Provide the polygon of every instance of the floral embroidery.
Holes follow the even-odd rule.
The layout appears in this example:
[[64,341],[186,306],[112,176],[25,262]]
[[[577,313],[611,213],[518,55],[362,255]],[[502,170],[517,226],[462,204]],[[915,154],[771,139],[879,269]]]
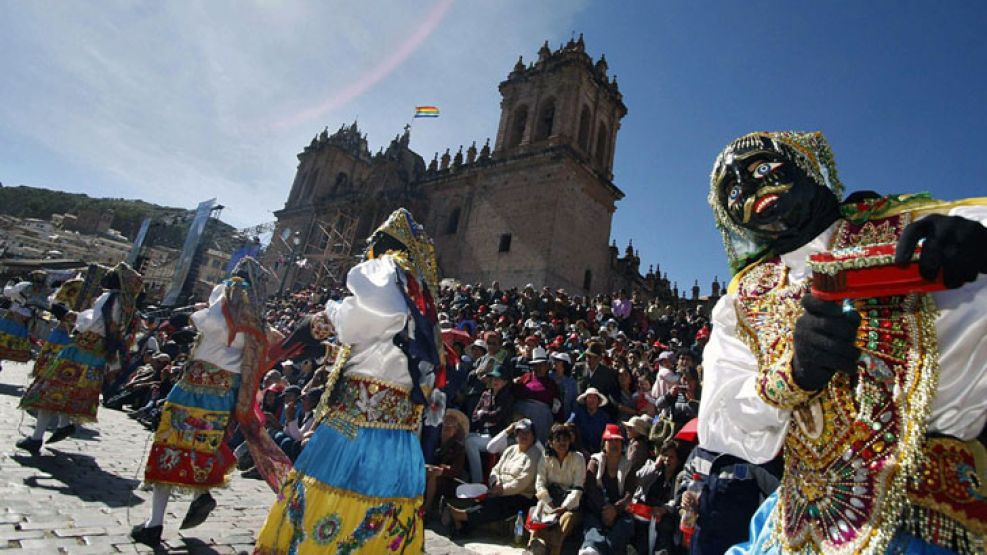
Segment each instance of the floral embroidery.
[[385,503],[370,508],[366,513],[362,521],[355,531],[343,541],[339,543],[337,553],[340,555],[349,555],[357,550],[372,538],[376,536],[383,530],[386,519],[396,517],[397,509],[393,503]]
[[421,408],[415,405],[408,399],[408,391],[379,382],[355,376],[346,378],[346,384],[338,390],[338,394],[331,400],[326,423],[351,438],[355,437],[358,427],[369,427],[413,430],[417,428]]
[[342,525],[341,518],[338,513],[333,513],[318,521],[313,528],[311,535],[313,541],[320,545],[326,545],[332,542],[339,533]]
[[303,529],[303,522],[305,510],[305,487],[299,479],[285,486],[285,489],[292,488],[293,492],[286,507],[289,519],[292,524],[292,536],[288,550],[289,553],[297,553],[297,548],[305,539],[305,533]]
[[231,390],[235,385],[237,375],[202,360],[192,360],[185,369],[180,384],[181,388],[189,392],[211,394],[221,394]]

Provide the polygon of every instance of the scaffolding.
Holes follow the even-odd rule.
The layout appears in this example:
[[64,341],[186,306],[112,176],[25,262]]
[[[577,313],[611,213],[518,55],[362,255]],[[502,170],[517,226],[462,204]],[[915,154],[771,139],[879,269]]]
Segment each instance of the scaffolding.
[[359,219],[336,208],[328,214],[316,219],[306,247],[303,251],[305,260],[316,265],[314,280],[315,286],[332,288],[342,286],[345,281],[345,275],[355,263],[353,248]]

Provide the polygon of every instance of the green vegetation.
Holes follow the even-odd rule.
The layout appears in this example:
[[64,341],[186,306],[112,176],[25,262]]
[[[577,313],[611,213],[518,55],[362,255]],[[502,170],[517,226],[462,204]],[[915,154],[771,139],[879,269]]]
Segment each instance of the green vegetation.
[[[180,208],[165,207],[138,200],[99,198],[93,198],[85,194],[70,193],[26,186],[8,187],[0,185],[0,213],[22,218],[35,218],[49,220],[53,214],[76,213],[89,210],[102,211],[109,209],[114,213],[113,227],[133,241],[144,218],[149,217],[157,224],[153,228],[152,244],[176,248],[182,247],[190,218],[194,211]],[[215,220],[213,239],[222,246],[232,242],[233,227]]]

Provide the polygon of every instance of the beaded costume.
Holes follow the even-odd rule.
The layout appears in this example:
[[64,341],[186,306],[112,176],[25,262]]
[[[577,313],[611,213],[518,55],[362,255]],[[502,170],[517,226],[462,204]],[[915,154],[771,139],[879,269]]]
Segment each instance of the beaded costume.
[[300,455],[257,540],[255,554],[388,553],[423,553],[424,533],[421,509],[425,485],[424,460],[417,435],[424,399],[434,380],[433,370],[441,367],[436,314],[431,292],[437,285],[434,250],[429,239],[403,208],[393,213],[371,238],[364,260],[347,274],[347,286],[352,295],[339,302],[331,301],[312,323],[313,336],[324,339],[334,328],[339,341],[345,345],[338,356],[323,398],[316,411],[316,431]]
[[704,355],[705,378],[699,429],[700,443],[705,449],[729,453],[755,463],[767,462],[783,450],[785,470],[779,489],[764,503],[751,523],[751,543],[733,548],[732,553],[816,553],[950,552],[982,553],[987,546],[987,453],[976,439],[987,418],[987,344],[980,340],[987,332],[987,280],[981,279],[958,290],[857,300],[852,307],[862,318],[855,343],[862,353],[854,377],[838,372],[820,392],[802,390],[792,378],[793,334],[810,281],[807,257],[814,253],[897,241],[907,223],[933,213],[945,213],[987,223],[987,198],[945,204],[921,195],[883,198],[842,207],[842,218],[800,248],[778,256],[757,245],[757,241],[725,216],[716,187],[723,157],[763,138],[789,153],[826,187],[841,194],[832,155],[821,134],[756,133],[730,144],[714,166],[712,201],[732,265],[744,266],[713,310],[713,333]]

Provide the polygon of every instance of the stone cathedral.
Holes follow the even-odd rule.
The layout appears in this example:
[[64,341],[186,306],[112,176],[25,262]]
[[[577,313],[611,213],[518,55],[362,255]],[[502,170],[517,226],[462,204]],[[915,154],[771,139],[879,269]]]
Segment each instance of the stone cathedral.
[[610,77],[604,55],[595,61],[586,53],[582,35],[555,50],[542,45],[534,62],[526,64],[521,57],[500,86],[501,114],[494,144],[470,145],[451,154],[448,149],[428,162],[410,148],[410,133],[407,128],[376,154],[369,152],[367,139],[355,123],[331,133],[324,129],[298,156],[298,169],[284,208],[276,212],[277,228],[265,260],[291,288],[325,280],[327,270],[337,279],[362,251],[364,238],[397,207],[407,207],[435,241],[441,276],[468,283],[499,281],[503,287],[522,287],[528,283],[566,289],[571,294],[588,294],[625,289],[668,298],[673,290],[658,270],[641,275],[639,258],[630,244],[621,255],[609,238],[616,204],[625,195],[613,181],[613,161],[621,119],[628,113],[615,77]]

